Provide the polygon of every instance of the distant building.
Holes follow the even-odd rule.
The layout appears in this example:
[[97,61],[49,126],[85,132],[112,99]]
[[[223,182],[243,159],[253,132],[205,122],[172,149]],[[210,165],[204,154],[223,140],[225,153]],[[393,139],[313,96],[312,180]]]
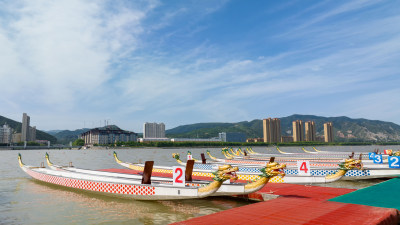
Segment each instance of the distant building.
[[281,141],[282,143],[286,143],[293,142],[293,136],[281,136]]
[[13,134],[12,135],[12,143],[17,143],[22,142],[22,134],[20,133],[15,133]]
[[222,141],[218,138],[207,138],[209,139],[205,138],[170,138],[171,142],[218,142]]
[[22,142],[27,141],[35,141],[36,139],[36,127],[30,127],[30,117],[25,113],[23,113],[22,121],[21,134],[21,140]]
[[324,136],[317,136],[316,139],[317,142],[324,142],[325,140]]
[[108,125],[104,127],[96,128],[92,129],[81,134],[81,138],[85,141],[85,145],[102,144],[113,144],[117,142],[122,142],[137,141],[137,135],[135,132],[125,131],[114,125]]
[[293,141],[295,142],[299,142],[304,141],[304,132],[303,126],[304,128],[303,122],[301,120],[297,120],[292,122],[293,128]]
[[36,141],[36,126],[32,126],[34,127],[29,127],[29,141]]
[[248,138],[247,137],[246,142],[254,143],[259,142],[264,142],[264,138]]
[[159,123],[150,123],[146,122],[143,126],[143,138],[165,138],[165,124],[163,123],[157,124]]
[[167,141],[171,141],[171,139],[169,138],[138,138],[138,142],[142,142],[140,143],[147,142],[154,142]]
[[308,121],[306,122],[305,123],[305,141],[316,141],[316,137],[315,122],[313,121]]
[[269,118],[267,119],[263,119],[263,130],[264,142],[273,143],[277,143],[281,141],[281,124],[279,119],[277,118],[271,119],[273,118]]
[[246,135],[245,133],[237,132],[221,132],[223,133],[219,133],[219,137],[220,141],[225,142],[246,142]]
[[12,137],[13,129],[5,123],[1,128],[0,126],[0,143],[5,143],[7,144],[12,143]]
[[21,140],[22,142],[27,141],[29,141],[29,135],[30,117],[25,113],[23,113],[22,121],[21,136]]
[[333,127],[332,122],[326,122],[328,123],[324,123],[324,132],[325,142],[333,142]]

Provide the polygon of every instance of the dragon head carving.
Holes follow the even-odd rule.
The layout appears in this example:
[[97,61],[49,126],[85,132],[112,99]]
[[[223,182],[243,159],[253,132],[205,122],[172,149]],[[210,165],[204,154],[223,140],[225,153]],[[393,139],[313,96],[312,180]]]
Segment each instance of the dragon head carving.
[[400,151],[395,151],[397,152],[393,152],[392,155],[393,156],[400,156]]
[[346,159],[344,163],[339,164],[339,168],[342,170],[346,170],[344,171],[350,170],[355,168],[361,170],[363,169],[363,165],[361,160],[350,159]]
[[262,174],[258,176],[263,177],[269,178],[280,175],[280,176],[284,177],[285,176],[285,172],[283,170],[286,166],[286,164],[282,164],[275,162],[270,162],[263,168],[259,170],[263,173]]
[[178,153],[172,153],[172,158],[177,159],[175,160],[180,160],[180,154]]
[[216,171],[212,173],[216,176],[213,179],[213,180],[218,181],[222,181],[222,182],[226,180],[232,179],[236,180],[238,178],[236,174],[236,171],[238,171],[238,167],[233,167],[230,165],[225,165],[223,166],[219,166],[217,171]]

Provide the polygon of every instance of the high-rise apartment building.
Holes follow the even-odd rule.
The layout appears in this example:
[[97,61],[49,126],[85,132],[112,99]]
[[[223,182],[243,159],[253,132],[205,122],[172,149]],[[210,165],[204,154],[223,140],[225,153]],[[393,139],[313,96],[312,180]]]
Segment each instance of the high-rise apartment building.
[[328,123],[324,123],[324,134],[325,142],[333,142],[333,127],[332,122],[326,122]]
[[263,119],[263,130],[264,142],[272,143],[276,143],[281,142],[281,126],[280,119],[276,118],[270,118],[266,119]]
[[29,141],[36,141],[36,126],[32,126],[34,127],[29,127]]
[[297,120],[292,122],[293,128],[293,141],[296,142],[304,141],[304,126],[302,121],[301,120]]
[[23,113],[22,123],[21,134],[21,140],[22,142],[27,141],[29,141],[30,140],[29,135],[30,117],[25,113]]
[[19,140],[23,142],[26,141],[36,141],[36,127],[30,127],[30,117],[25,113],[23,113],[22,123],[21,132],[21,140]]
[[306,122],[305,123],[305,141],[316,141],[316,137],[315,122],[313,121],[308,121]]
[[165,124],[163,123],[151,123],[145,122],[143,128],[143,138],[165,138]]
[[12,137],[13,129],[10,127],[5,123],[1,128],[0,126],[0,143],[4,143],[8,144],[12,142]]

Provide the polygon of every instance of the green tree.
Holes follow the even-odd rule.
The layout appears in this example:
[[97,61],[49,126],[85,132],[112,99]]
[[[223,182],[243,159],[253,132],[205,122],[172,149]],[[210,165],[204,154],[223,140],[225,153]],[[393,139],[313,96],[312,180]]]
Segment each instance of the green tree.
[[83,139],[78,139],[74,141],[72,145],[75,146],[83,146],[85,143]]

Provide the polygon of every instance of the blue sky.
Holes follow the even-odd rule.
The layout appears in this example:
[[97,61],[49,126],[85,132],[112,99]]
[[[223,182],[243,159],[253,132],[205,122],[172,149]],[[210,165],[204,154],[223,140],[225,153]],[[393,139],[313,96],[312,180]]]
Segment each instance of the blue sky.
[[165,122],[166,130],[181,125],[205,122],[235,122],[272,117],[282,117],[294,114],[309,114],[323,116],[344,116],[388,121],[400,124],[400,1],[241,1],[237,0],[227,1],[85,1],[77,0],[39,1],[0,0],[0,115],[20,121],[24,112],[31,116],[31,124],[41,130],[90,128],[104,125],[105,120],[127,130],[142,132],[143,122]]

